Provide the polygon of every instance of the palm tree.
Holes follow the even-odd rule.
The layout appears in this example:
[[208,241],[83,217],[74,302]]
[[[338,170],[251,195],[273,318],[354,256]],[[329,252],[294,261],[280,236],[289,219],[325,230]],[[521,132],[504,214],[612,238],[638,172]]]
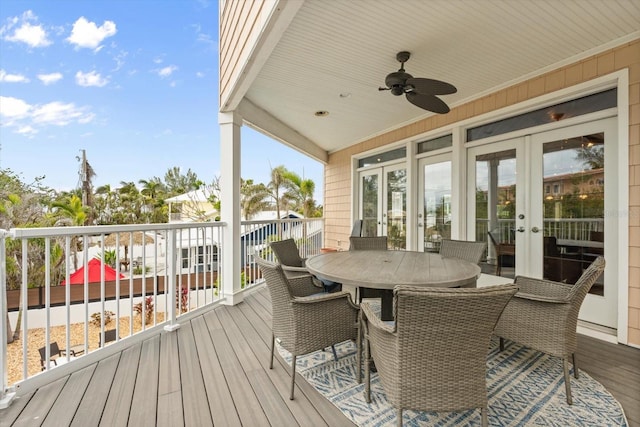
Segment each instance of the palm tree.
[[179,167],[173,167],[166,172],[164,179],[168,195],[173,196],[183,194],[193,190],[199,189],[203,182],[199,180],[196,174],[189,169],[186,174],[183,175]]
[[[65,200],[52,202],[51,204],[53,217],[55,221],[54,226],[81,226],[86,223],[88,207],[84,206],[81,199],[77,195],[73,195],[69,198]],[[78,266],[78,261],[77,252],[82,249],[82,243],[76,235],[71,240],[71,249],[73,254],[74,266],[74,270],[77,270]],[[61,263],[65,258],[64,256],[60,260]]]
[[313,198],[315,190],[315,182],[310,179],[304,179],[294,172],[288,171],[286,175],[289,186],[290,193],[295,197],[295,209],[301,213],[307,218],[315,216],[317,209],[315,200]]
[[268,199],[270,197],[270,193],[264,184],[254,184],[253,179],[245,180],[241,179],[241,209],[245,220],[249,220],[253,215],[270,207],[270,203]]
[[168,219],[167,214],[168,212],[164,200],[166,196],[166,187],[159,177],[154,177],[149,180],[142,179],[137,182],[143,186],[139,193],[144,197],[144,202],[147,210],[146,214],[148,218],[149,222],[166,222]]
[[286,191],[291,186],[288,177],[289,171],[282,165],[281,165],[271,169],[271,180],[266,187],[270,195],[274,202],[277,214],[277,219],[281,219],[281,209],[287,208],[290,201],[294,198],[292,194]]

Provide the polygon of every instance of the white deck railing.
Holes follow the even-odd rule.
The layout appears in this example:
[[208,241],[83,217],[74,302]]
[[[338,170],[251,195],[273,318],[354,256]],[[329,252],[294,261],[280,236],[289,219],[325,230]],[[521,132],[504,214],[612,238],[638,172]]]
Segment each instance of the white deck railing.
[[[544,219],[544,236],[554,236],[559,239],[576,240],[591,240],[591,232],[600,232],[604,231],[604,219],[598,218],[584,218],[580,219]],[[476,239],[479,241],[487,241],[487,231],[491,231],[496,239],[501,242],[514,243],[515,235],[515,220],[511,219],[498,219],[497,230],[489,230],[488,220],[476,220]]]
[[[157,325],[169,327],[178,322],[180,316],[194,310],[217,302],[224,297],[222,292],[224,277],[220,261],[224,252],[223,232],[224,222],[79,227],[23,228],[0,231],[0,310],[2,388],[0,392],[0,401],[15,383],[26,380],[42,371],[39,349],[44,348],[45,370],[55,367],[51,362],[50,344],[56,342],[60,349],[73,349],[77,355],[86,355],[105,346],[105,332],[114,329],[115,342]],[[268,243],[273,240],[292,237],[296,239],[303,257],[319,253],[322,241],[323,219],[289,219],[277,221],[242,221],[242,288],[250,287],[262,281],[254,260],[255,255],[273,259]],[[97,281],[91,280],[89,261],[94,258],[102,260],[98,265]],[[81,267],[85,273],[79,273],[79,284],[62,285],[62,281],[69,283]],[[17,341],[7,344],[5,337],[11,336],[17,327],[19,332]],[[68,351],[61,359],[64,364],[74,358]],[[116,277],[109,281],[109,264],[113,266]],[[12,265],[11,274],[7,275],[8,262]]]

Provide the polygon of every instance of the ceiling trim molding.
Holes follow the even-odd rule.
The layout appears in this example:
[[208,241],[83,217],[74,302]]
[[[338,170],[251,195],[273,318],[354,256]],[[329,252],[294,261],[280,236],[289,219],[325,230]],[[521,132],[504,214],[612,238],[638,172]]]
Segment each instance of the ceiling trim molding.
[[288,126],[284,123],[269,113],[245,98],[240,103],[237,109],[242,117],[246,125],[312,158],[325,164],[328,164],[328,153],[314,142]]
[[271,12],[256,41],[252,44],[252,48],[247,57],[226,99],[221,99],[220,106],[220,111],[226,112],[236,109],[246,94],[248,90],[284,34],[286,30],[305,1],[299,0],[294,1],[288,0],[275,0]]

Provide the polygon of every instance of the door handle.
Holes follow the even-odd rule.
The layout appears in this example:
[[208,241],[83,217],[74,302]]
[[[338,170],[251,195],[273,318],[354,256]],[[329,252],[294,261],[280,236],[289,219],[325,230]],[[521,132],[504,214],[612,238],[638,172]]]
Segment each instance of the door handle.
[[534,233],[537,233],[541,230],[537,227],[534,227],[530,230]]
[[525,232],[525,228],[521,226],[522,227],[520,227],[515,231],[520,232]]

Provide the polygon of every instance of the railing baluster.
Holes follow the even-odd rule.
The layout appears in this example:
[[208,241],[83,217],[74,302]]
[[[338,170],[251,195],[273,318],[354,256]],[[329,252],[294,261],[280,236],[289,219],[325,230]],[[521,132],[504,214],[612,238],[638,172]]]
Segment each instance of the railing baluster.
[[21,246],[22,244],[22,281],[21,285],[22,289],[22,320],[21,318],[22,331],[21,336],[23,348],[23,379],[28,378],[28,314],[29,310],[28,293],[28,243],[27,239],[22,239]]
[[[0,315],[2,318],[0,321],[0,372],[1,376],[0,389],[0,409],[8,408],[15,396],[15,392],[9,392],[8,367],[7,337],[8,335],[8,320],[7,290],[6,269],[0,267]],[[0,266],[6,266],[6,239],[9,233],[5,230],[0,230]]]

